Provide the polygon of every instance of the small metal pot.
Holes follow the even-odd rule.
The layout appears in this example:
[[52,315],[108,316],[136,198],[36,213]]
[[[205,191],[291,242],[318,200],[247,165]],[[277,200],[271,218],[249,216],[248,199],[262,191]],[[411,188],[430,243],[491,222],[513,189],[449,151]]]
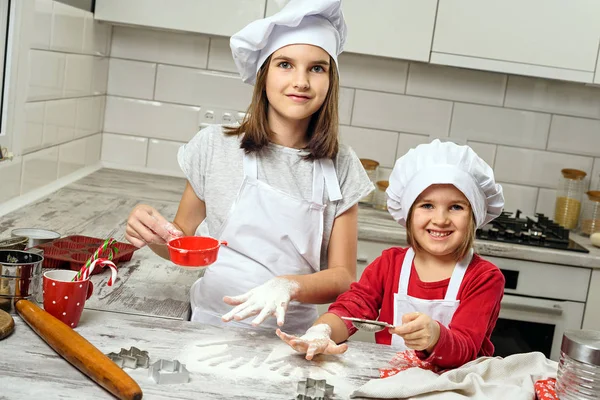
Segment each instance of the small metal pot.
[[14,250],[0,250],[0,309],[11,313],[15,313],[14,305],[18,300],[23,299],[32,300],[40,302],[41,298],[42,269],[43,257],[38,254]]
[[29,239],[27,244],[27,248],[33,247],[45,243],[50,242],[61,237],[60,233],[53,231],[44,229],[36,228],[19,228],[11,230],[11,236],[16,237],[14,236],[26,237]]
[[15,250],[23,250],[27,247],[28,241],[29,240],[27,237],[17,236],[12,236],[14,237],[8,239],[0,240],[0,249]]

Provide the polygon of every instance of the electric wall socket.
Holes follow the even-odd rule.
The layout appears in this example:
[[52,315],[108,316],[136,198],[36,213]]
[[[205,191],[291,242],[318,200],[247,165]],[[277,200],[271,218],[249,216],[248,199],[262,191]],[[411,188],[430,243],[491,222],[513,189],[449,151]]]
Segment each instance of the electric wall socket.
[[200,112],[200,117],[199,124],[201,129],[211,124],[226,124],[224,125],[240,123],[245,116],[245,113],[240,111],[223,109],[211,107],[202,108]]

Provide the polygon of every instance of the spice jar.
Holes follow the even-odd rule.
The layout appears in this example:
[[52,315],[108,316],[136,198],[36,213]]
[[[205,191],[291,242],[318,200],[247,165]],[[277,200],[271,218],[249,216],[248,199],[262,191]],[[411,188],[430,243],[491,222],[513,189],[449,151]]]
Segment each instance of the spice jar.
[[387,198],[386,191],[389,185],[389,181],[385,180],[386,181],[376,181],[376,190],[375,194],[374,207],[381,210],[387,210]]
[[582,214],[581,225],[581,233],[586,235],[590,235],[597,232],[600,232],[600,191],[587,191],[587,197],[584,201]]
[[579,216],[581,209],[581,205],[584,187],[584,179],[587,174],[583,171],[572,169],[562,169],[562,176],[559,181],[556,201],[554,219],[558,224],[567,229],[573,229],[577,227]]
[[591,400],[600,398],[600,332],[588,330],[573,330],[564,332],[561,347],[561,352],[556,383],[556,393],[561,400]]
[[[377,177],[379,162],[369,159],[359,159],[368,176],[371,182],[375,184]],[[374,192],[372,191],[360,200],[361,203],[373,204],[374,200]]]

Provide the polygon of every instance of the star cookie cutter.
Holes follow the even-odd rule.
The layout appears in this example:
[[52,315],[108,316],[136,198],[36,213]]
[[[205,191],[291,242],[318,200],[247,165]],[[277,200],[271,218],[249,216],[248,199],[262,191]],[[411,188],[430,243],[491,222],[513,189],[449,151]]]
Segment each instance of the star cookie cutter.
[[186,369],[184,364],[182,364],[177,360],[169,360],[161,359],[152,364],[149,368],[148,375],[150,377],[158,384],[174,384],[187,383],[189,380],[189,371]]
[[133,369],[140,368],[149,368],[149,357],[147,351],[143,351],[133,346],[128,350],[122,347],[119,353],[112,352],[106,355],[120,367],[124,369],[124,367]]
[[326,380],[317,380],[309,378],[298,382],[297,391],[297,400],[325,400],[329,399],[333,396],[334,390],[334,386],[326,383]]

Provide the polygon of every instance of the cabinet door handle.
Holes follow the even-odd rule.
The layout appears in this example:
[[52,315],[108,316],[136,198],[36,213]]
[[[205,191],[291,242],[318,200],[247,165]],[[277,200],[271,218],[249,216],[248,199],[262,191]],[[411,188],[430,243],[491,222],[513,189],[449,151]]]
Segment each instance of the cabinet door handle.
[[365,257],[359,257],[361,256],[357,257],[357,262],[362,263],[367,263],[368,261],[369,260]]
[[546,314],[555,315],[559,316],[563,314],[563,307],[559,304],[554,304],[551,306],[540,305],[524,304],[519,304],[518,302],[506,301],[507,300],[501,302],[501,307],[505,309],[510,309],[515,311],[532,312],[542,313]]

